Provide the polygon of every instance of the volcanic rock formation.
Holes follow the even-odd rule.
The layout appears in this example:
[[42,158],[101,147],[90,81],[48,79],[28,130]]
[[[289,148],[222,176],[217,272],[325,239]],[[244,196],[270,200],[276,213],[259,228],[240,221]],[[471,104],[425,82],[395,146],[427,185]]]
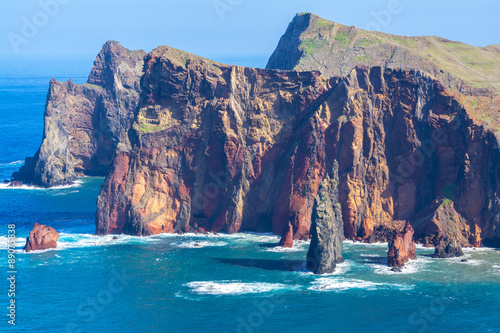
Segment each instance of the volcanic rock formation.
[[338,202],[338,165],[335,161],[332,173],[327,174],[320,186],[315,201],[313,209],[311,227],[312,238],[307,255],[307,261],[306,268],[316,274],[327,274],[333,272],[337,263],[342,263],[344,260],[342,254],[342,246],[344,231],[340,205]]
[[460,257],[464,255],[462,249],[460,245],[456,239],[447,239],[441,238],[435,248],[434,258],[447,258]]
[[139,83],[142,72],[144,51],[129,51],[116,42],[110,41],[103,46],[95,61],[87,83],[80,85],[74,83],[71,79],[67,82],[61,82],[51,79],[44,116],[44,132],[41,146],[33,158],[27,158],[24,166],[12,176],[15,181],[21,181],[25,184],[46,187],[71,184],[78,175],[106,175],[112,160],[118,148],[119,143],[124,146],[128,145],[126,133],[130,126],[139,97],[140,87]]
[[[98,56],[87,85],[52,82],[46,107],[44,139],[39,151],[13,178],[41,186],[68,184],[79,174],[104,175],[114,157],[99,197],[96,221],[96,234],[123,233],[141,235],[202,229],[209,231],[271,231],[281,236],[290,222],[296,240],[309,237],[314,202],[320,185],[334,161],[338,161],[338,201],[341,206],[345,238],[369,241],[383,241],[406,220],[414,226],[416,239],[428,245],[436,245],[439,238],[456,239],[461,246],[500,246],[500,151],[495,126],[500,98],[491,94],[499,89],[491,78],[498,74],[498,51],[496,47],[478,48],[434,38],[408,38],[368,32],[335,24],[309,14],[301,14],[293,21],[270,60],[268,67],[309,70],[305,72],[255,69],[224,65],[167,47],[160,47],[148,54],[144,63],[142,51],[128,51],[115,42],[108,42]],[[461,57],[450,68],[442,61],[450,51],[445,47],[467,49],[480,60],[468,71]],[[482,69],[483,60],[491,64]]]
[[390,239],[388,244],[389,248],[388,253],[388,265],[392,267],[401,267],[411,259],[416,259],[416,245],[413,237],[414,231],[410,223],[407,222],[403,232],[395,231],[393,234],[392,239]]
[[293,235],[294,237],[293,228],[291,224],[292,223],[289,223],[283,234],[278,246],[282,246],[286,248],[292,248],[293,246]]
[[49,249],[57,247],[57,241],[59,237],[59,233],[54,229],[48,226],[35,223],[30,235],[26,238],[26,242],[25,247],[22,249],[27,252],[38,250],[42,250]]

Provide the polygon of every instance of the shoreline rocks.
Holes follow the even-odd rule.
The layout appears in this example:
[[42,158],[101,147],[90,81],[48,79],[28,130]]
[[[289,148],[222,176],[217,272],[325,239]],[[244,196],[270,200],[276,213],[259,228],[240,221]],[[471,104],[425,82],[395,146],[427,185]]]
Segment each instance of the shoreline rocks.
[[389,248],[388,253],[388,265],[393,268],[394,271],[399,271],[398,267],[402,267],[410,260],[416,259],[416,245],[413,237],[414,233],[413,228],[409,222],[407,222],[404,229],[402,233],[398,231],[394,232],[388,244]]
[[292,248],[293,246],[293,228],[290,222],[288,225],[286,229],[285,229],[281,239],[278,245],[278,246],[282,246],[285,248]]
[[40,223],[35,223],[33,228],[30,233],[29,237],[26,238],[26,243],[23,249],[24,251],[29,252],[37,250],[42,250],[49,249],[57,247],[57,241],[59,237],[59,233],[53,228],[49,226],[38,224]]
[[460,245],[456,240],[457,239],[447,239],[441,238],[435,248],[435,252],[433,256],[435,258],[447,258],[462,257],[464,254]]

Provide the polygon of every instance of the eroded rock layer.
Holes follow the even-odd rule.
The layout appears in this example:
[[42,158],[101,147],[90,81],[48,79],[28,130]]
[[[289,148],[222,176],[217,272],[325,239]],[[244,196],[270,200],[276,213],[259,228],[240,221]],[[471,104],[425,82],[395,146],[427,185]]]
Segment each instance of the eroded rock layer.
[[321,104],[331,93],[331,86],[336,84],[336,79],[326,80],[320,77],[318,72],[287,72],[263,70],[224,65],[170,48],[160,47],[147,56],[143,81],[140,107],[130,137],[133,146],[130,150],[119,153],[105,182],[98,200],[97,234],[117,233],[121,232],[144,235],[190,229],[194,224],[206,230],[236,232],[242,230],[271,231],[281,235],[290,221],[297,239],[304,239],[309,235],[310,217],[313,202],[325,169],[325,141],[321,138],[327,125],[318,112]]
[[147,55],[140,104],[130,136],[131,148],[119,152],[99,196],[96,229],[97,234],[124,233],[145,235],[189,229],[195,224],[207,230],[234,232],[245,230],[268,231],[281,235],[288,223],[292,224],[295,239],[308,238],[313,205],[319,186],[334,160],[338,161],[339,196],[346,238],[368,240],[375,230],[394,230],[406,220],[416,224],[418,239],[437,239],[424,223],[416,223],[423,216],[433,216],[438,207],[435,202],[444,198],[453,204],[457,220],[451,224],[469,244],[493,244],[499,241],[500,207],[498,197],[499,153],[495,135],[472,121],[458,98],[439,83],[421,72],[358,66],[345,78],[324,79],[316,72],[298,72],[254,69],[220,64],[166,47],[161,47]]
[[127,132],[133,119],[139,98],[140,87],[139,83],[142,72],[144,51],[131,51],[124,48],[119,43],[110,41],[105,44],[96,59],[87,83],[80,85],[70,80],[66,82],[61,82],[51,79],[44,116],[44,132],[41,146],[33,158],[27,158],[24,166],[12,176],[15,181],[20,181],[25,184],[48,187],[71,184],[78,175],[106,175],[119,143],[127,145]]

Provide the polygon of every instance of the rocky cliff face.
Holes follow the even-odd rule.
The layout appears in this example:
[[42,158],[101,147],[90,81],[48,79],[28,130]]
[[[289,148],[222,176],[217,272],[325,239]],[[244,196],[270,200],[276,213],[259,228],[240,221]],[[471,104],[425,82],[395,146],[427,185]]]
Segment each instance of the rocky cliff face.
[[254,69],[223,65],[166,47],[161,47],[147,55],[140,104],[130,136],[132,148],[119,152],[98,199],[97,234],[124,233],[145,235],[186,229],[196,225],[208,230],[234,232],[245,230],[283,232],[290,221],[296,239],[305,239],[309,233],[313,203],[326,171],[331,169],[334,160],[338,161],[339,195],[346,238],[368,239],[378,227],[394,229],[406,221],[413,222],[420,240],[437,239],[426,223],[416,222],[433,215],[438,208],[434,203],[445,198],[452,203],[457,215],[456,228],[468,244],[493,244],[499,241],[500,203],[498,197],[499,157],[498,142],[493,134],[470,119],[467,110],[456,95],[422,72],[358,66],[345,78],[324,79],[316,72],[288,72]]
[[306,268],[316,274],[328,274],[333,272],[337,264],[344,261],[342,254],[342,245],[344,234],[340,203],[338,201],[338,164],[334,161],[334,167],[332,171],[328,173],[319,188],[315,201],[312,215],[311,228],[312,240],[307,255],[307,261]]
[[325,80],[316,72],[292,72],[270,71],[223,65],[167,47],[160,47],[147,56],[139,110],[130,135],[132,149],[119,153],[105,182],[98,200],[97,234],[126,233],[145,235],[180,230],[189,230],[195,225],[206,230],[236,232],[245,230],[268,231],[281,235],[290,221],[296,239],[308,238],[313,201],[325,170],[325,141],[321,138],[326,123],[319,117],[318,108],[330,92],[333,80]]
[[119,144],[128,146],[126,133],[131,123],[138,103],[140,88],[139,81],[142,74],[144,51],[129,51],[116,42],[107,42],[96,58],[87,83],[82,85],[76,84],[70,80],[66,82],[51,80],[44,115],[44,133],[42,143],[34,157],[26,159],[25,165],[13,175],[13,179],[28,184],[44,187],[70,184],[80,175],[106,175]]

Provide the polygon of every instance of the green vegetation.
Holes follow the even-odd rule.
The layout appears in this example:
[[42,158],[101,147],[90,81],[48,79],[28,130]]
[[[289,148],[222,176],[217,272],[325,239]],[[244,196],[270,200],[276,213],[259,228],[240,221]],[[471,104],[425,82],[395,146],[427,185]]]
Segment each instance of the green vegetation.
[[88,83],[84,83],[83,85],[89,88],[94,89],[100,89],[101,87],[97,85]]
[[416,41],[410,38],[397,36],[393,36],[393,40],[397,43],[408,48],[415,48],[416,46]]
[[338,31],[334,38],[338,43],[339,43],[340,47],[346,48],[345,47],[349,46],[353,39],[353,38],[352,34],[348,31],[343,31],[345,32]]
[[355,44],[355,46],[360,47],[366,47],[374,44],[377,43],[375,40],[371,39],[359,39]]
[[329,28],[333,26],[333,23],[329,21],[322,19],[318,19],[317,21],[316,19],[315,26],[316,28],[321,29]]
[[440,208],[446,205],[453,204],[453,201],[449,199],[444,199],[440,205],[439,208]]
[[302,43],[302,47],[305,52],[309,55],[312,55],[323,48],[326,44],[326,41],[321,40],[317,40],[314,38],[308,38],[310,39],[305,39]]
[[142,133],[155,132],[159,130],[161,126],[144,123],[141,123],[140,125],[139,123],[139,131]]
[[357,63],[364,64],[369,62],[371,58],[367,55],[363,55],[359,56],[355,56],[354,59]]

